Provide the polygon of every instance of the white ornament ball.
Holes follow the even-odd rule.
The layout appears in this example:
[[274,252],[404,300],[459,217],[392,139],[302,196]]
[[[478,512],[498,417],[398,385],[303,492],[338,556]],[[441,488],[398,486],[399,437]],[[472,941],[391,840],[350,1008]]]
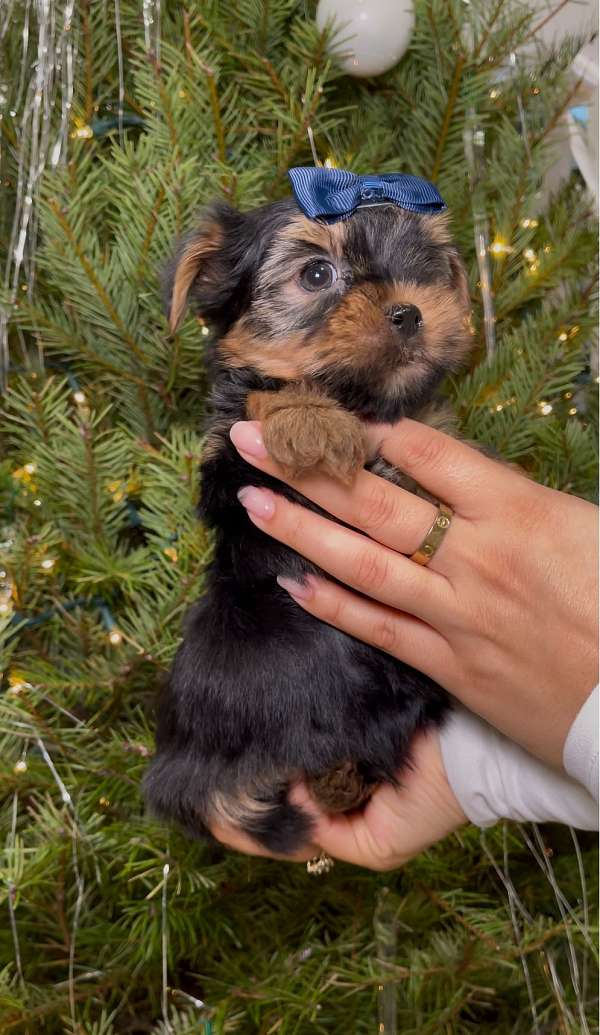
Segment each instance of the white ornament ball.
[[316,16],[317,27],[322,30],[333,19],[339,28],[332,42],[338,64],[350,75],[360,77],[374,76],[385,72],[397,63],[408,47],[414,27],[414,9],[413,0],[319,0]]

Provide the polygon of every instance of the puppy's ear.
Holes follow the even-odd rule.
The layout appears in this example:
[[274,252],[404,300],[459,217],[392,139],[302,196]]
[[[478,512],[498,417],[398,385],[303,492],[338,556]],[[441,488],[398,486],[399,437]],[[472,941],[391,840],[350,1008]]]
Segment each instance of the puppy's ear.
[[[163,274],[163,293],[171,332],[176,331],[189,303],[199,315],[220,324],[233,295],[237,294],[236,310],[240,310],[243,294],[241,284],[244,274],[243,257],[245,253],[246,217],[225,204],[217,203],[204,212],[197,228],[181,239],[171,260]],[[227,323],[235,317],[229,309]]]
[[471,305],[470,292],[467,272],[459,252],[455,247],[451,247],[448,251],[448,258],[450,267],[451,283],[459,298],[466,312],[471,311]]

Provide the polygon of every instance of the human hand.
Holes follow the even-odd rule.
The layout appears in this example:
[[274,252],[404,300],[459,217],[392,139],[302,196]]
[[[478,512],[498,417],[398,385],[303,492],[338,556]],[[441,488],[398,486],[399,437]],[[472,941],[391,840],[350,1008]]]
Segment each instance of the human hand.
[[[380,785],[362,810],[354,813],[330,816],[320,811],[303,785],[296,785],[290,793],[290,800],[299,805],[313,817],[312,844],[303,851],[290,856],[274,856],[291,861],[305,861],[323,851],[333,858],[380,871],[396,868],[460,827],[467,821],[448,782],[441,755],[439,731],[416,736],[411,749],[412,767],[403,769],[400,779],[400,786]],[[267,856],[272,855],[232,825],[212,827],[212,834],[222,843],[236,850],[249,854]]]
[[363,470],[349,489],[319,474],[288,480],[267,454],[257,422],[238,422],[231,430],[232,441],[245,460],[291,485],[351,529],[293,504],[269,490],[248,487],[241,493],[249,518],[260,528],[297,551],[353,590],[311,575],[303,585],[284,579],[281,584],[303,608],[320,619],[399,658],[430,676],[499,730],[543,760],[560,766],[564,742],[573,720],[597,679],[596,634],[597,508],[581,499],[538,485],[508,467],[427,426],[405,418],[399,425],[370,428],[372,448],[453,509],[455,516],[444,540],[427,568],[409,560],[437,514],[434,505]]

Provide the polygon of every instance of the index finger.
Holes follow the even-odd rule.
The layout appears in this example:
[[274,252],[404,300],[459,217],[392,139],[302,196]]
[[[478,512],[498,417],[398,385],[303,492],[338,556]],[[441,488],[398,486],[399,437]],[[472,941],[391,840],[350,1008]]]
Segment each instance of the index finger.
[[482,501],[497,503],[499,498],[504,499],[509,481],[515,474],[514,470],[480,452],[471,445],[428,425],[406,418],[393,425],[373,425],[367,428],[367,436],[373,449],[396,467],[413,478],[420,486],[467,518],[481,516]]

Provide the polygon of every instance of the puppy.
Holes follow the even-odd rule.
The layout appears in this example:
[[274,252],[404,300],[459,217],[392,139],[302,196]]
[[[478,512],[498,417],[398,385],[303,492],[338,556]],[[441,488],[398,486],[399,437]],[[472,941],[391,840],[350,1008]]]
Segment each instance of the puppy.
[[408,761],[414,732],[440,723],[449,705],[446,693],[426,675],[308,615],[276,584],[277,574],[300,580],[319,569],[253,526],[238,500],[237,491],[247,484],[269,487],[292,501],[319,510],[290,487],[248,465],[231,444],[228,431],[236,420],[261,419],[267,449],[285,471],[295,476],[318,469],[349,482],[363,465],[405,486],[406,479],[381,459],[368,457],[363,428],[367,422],[393,422],[404,416],[440,423],[439,411],[431,405],[440,381],[462,365],[470,347],[468,285],[461,259],[449,235],[446,214],[422,215],[391,204],[358,207],[349,218],[331,222],[307,218],[292,198],[243,213],[217,202],[205,212],[197,228],[180,244],[165,277],[171,328],[176,329],[189,303],[215,331],[209,359],[213,388],[205,451],[202,458],[200,519],[215,531],[215,546],[203,596],[186,615],[184,635],[159,705],[156,753],[145,779],[145,796],[154,814],[177,822],[190,836],[208,835],[212,824],[232,823],[272,852],[291,853],[310,838],[309,818],[286,798],[291,781],[302,777],[324,809],[340,813],[360,806],[382,780],[393,784]]

